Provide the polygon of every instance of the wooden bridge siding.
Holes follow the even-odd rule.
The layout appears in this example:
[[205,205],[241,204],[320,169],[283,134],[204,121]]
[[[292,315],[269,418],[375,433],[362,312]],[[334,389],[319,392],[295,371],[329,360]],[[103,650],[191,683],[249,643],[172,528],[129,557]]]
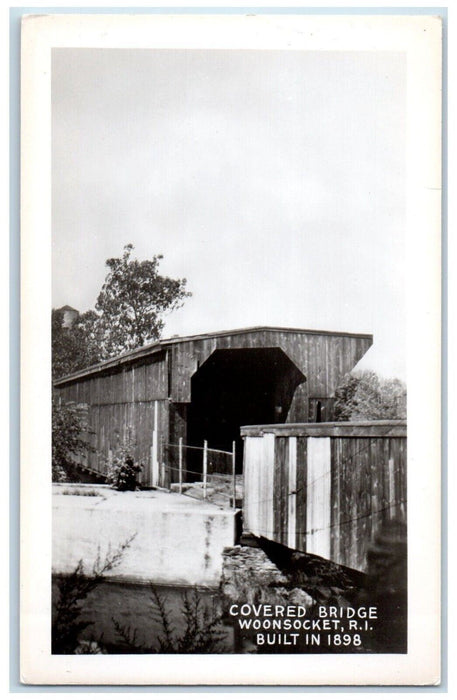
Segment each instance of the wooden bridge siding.
[[[406,436],[401,434],[401,427],[394,428],[397,436],[387,436],[385,427],[373,425],[365,429],[368,435],[360,435],[361,429],[355,430],[358,435],[321,437],[297,436],[298,426],[293,427],[294,436],[284,434],[285,425],[276,434],[265,432],[262,437],[245,437],[245,499],[248,504],[256,499],[264,505],[261,509],[244,511],[246,529],[288,546],[331,559],[337,563],[359,570],[366,570],[366,549],[386,517],[406,519]],[[259,443],[267,439],[273,446],[273,460],[266,461]],[[252,452],[250,442],[253,438],[257,441],[255,464],[251,464]],[[291,484],[290,459],[296,465]],[[273,470],[273,484],[269,483],[266,473]],[[267,519],[273,519],[273,527],[267,526]],[[291,496],[295,499],[294,508],[290,508]],[[290,521],[290,512],[294,513],[293,522]],[[352,432],[347,425],[346,432]],[[324,448],[326,442],[330,448]],[[257,489],[253,495],[251,489]]]
[[298,388],[288,418],[289,423],[308,420],[307,408],[303,408],[303,397],[329,398],[345,374],[350,372],[371,346],[371,340],[367,338],[327,334],[297,333],[270,330],[272,331],[253,331],[242,334],[227,335],[187,341],[173,345],[170,350],[172,371],[171,398],[175,403],[191,402],[191,377],[216,349],[240,349],[264,347],[280,347],[307,377],[307,382]]
[[[335,399],[326,397],[313,397],[306,402],[308,406],[308,413],[306,419],[307,422],[316,422],[317,412],[317,405],[319,401],[321,404],[321,418],[320,422],[326,422],[334,417],[334,409]],[[303,420],[295,420],[292,422],[306,422]]]
[[90,408],[90,429],[92,433],[92,445],[95,451],[89,452],[89,465],[92,469],[101,474],[106,474],[110,451],[114,451],[123,441],[128,439],[130,433],[135,445],[134,458],[144,466],[139,479],[141,483],[148,483],[150,471],[150,456],[151,440],[154,421],[154,402],[132,402],[97,405]]
[[[181,437],[184,446],[188,444],[187,435],[188,404],[182,402],[181,404],[169,402],[169,442],[173,445],[178,445]],[[171,481],[176,482],[179,480],[178,451],[177,447],[169,447],[166,459],[170,468]],[[183,480],[186,481],[187,477],[187,453],[184,447],[183,468]]]
[[171,349],[172,357],[171,361],[172,371],[171,398],[175,403],[189,403],[191,399],[191,378],[198,369],[210,356],[216,349],[241,349],[263,347],[266,336],[265,332],[252,332],[241,335],[237,334],[195,340],[191,340],[173,345]]
[[92,450],[88,454],[87,461],[89,468],[100,474],[106,474],[110,451],[114,451],[128,436],[128,428],[131,427],[131,436],[136,445],[135,459],[145,466],[139,477],[140,482],[146,485],[150,484],[152,467],[151,460],[152,434],[154,426],[154,413],[156,405],[159,410],[159,433],[168,440],[168,402],[167,397],[168,371],[164,356],[158,360],[145,364],[132,365],[119,371],[113,371],[109,374],[89,377],[57,388],[57,392],[65,402],[74,402],[88,405],[88,418]]
[[90,429],[92,433],[92,444],[94,451],[89,452],[89,467],[100,474],[106,474],[110,450],[114,452],[130,434],[135,445],[134,457],[137,462],[143,464],[143,469],[139,476],[139,481],[144,485],[151,485],[152,469],[153,432],[155,424],[155,411],[158,410],[157,421],[157,438],[160,442],[157,451],[160,478],[159,483],[164,486],[166,482],[166,475],[163,469],[163,444],[168,441],[168,401],[139,401],[127,403],[107,404],[93,406],[90,410]]
[[285,333],[278,335],[277,339],[280,345],[307,377],[309,397],[325,398],[331,396],[345,374],[353,369],[372,344],[369,339],[332,335],[319,335],[309,334],[300,337]]
[[166,362],[164,358],[146,364],[129,366],[117,371],[112,371],[108,374],[92,376],[85,379],[76,379],[64,385],[58,386],[56,392],[66,401],[74,401],[78,403],[87,403],[91,405],[99,405],[119,403],[128,403],[138,401],[158,400],[167,398],[167,367]]
[[172,401],[176,403],[190,403],[191,399],[191,379],[193,375],[199,367],[212,353],[216,348],[216,338],[208,338],[194,341],[189,341],[173,345],[170,350],[171,354],[171,384],[170,393]]
[[299,423],[307,421],[309,411],[308,407],[309,399],[309,391],[308,382],[305,382],[296,388],[289,410],[286,420],[287,423]]

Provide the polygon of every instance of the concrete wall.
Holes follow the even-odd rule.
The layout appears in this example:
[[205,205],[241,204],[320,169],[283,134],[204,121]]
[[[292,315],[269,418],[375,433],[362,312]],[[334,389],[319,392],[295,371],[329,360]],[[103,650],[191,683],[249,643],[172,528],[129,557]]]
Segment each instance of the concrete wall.
[[[53,574],[71,573],[82,558],[86,574],[90,574],[99,552],[102,561],[109,551],[113,552],[130,537],[136,536],[124,553],[120,564],[108,574],[111,578],[119,580],[161,584],[218,586],[222,571],[222,552],[224,547],[233,545],[235,537],[235,512],[179,495],[159,491],[119,493],[104,486],[91,486],[101,496],[63,495],[63,490],[72,491],[73,487],[55,486],[53,498]],[[76,488],[81,493],[82,484]]]

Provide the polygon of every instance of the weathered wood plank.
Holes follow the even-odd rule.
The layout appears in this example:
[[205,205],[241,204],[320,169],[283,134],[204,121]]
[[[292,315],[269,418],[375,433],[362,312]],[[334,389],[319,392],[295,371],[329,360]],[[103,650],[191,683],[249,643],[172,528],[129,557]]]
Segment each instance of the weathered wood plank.
[[339,551],[339,509],[340,493],[339,472],[336,466],[338,462],[338,439],[332,439],[330,444],[331,480],[331,491],[330,498],[331,518],[330,541],[330,556],[334,561],[338,561]]
[[375,422],[345,423],[346,422],[316,423],[311,424],[303,423],[291,423],[247,426],[241,426],[241,436],[260,436],[267,432],[280,436],[311,437],[382,437],[386,436],[393,437],[406,437],[406,423],[403,421],[377,421]]
[[326,558],[330,558],[330,528],[331,524],[330,501],[330,480],[331,471],[330,438],[312,438],[308,438],[308,471],[307,492],[308,496],[307,527],[307,551]]
[[[285,454],[285,440],[276,437],[274,444],[274,478],[273,491],[274,523],[274,535],[273,539],[277,542],[282,543],[283,527],[283,523],[284,503],[283,505],[284,495],[283,478]],[[261,494],[262,498],[265,495]]]
[[294,549],[296,544],[296,522],[297,500],[297,438],[292,437],[288,439],[289,454],[288,455],[288,502],[287,525],[287,546]]
[[307,439],[303,437],[297,437],[297,474],[296,479],[297,501],[296,524],[296,549],[306,552],[306,545],[307,539],[306,528],[307,496]]
[[283,442],[282,452],[282,456],[280,464],[281,472],[281,502],[280,525],[280,540],[282,544],[287,545],[288,541],[288,527],[289,483],[289,456],[290,440],[287,438],[276,438]]
[[265,458],[268,454],[271,443],[269,436],[262,438],[253,438],[247,441],[245,454],[244,483],[245,500],[243,509],[244,523],[244,529],[257,536],[272,538],[272,517],[268,515],[268,507],[273,513],[272,502],[267,503],[266,499],[271,499],[271,492],[267,487],[273,476],[274,469],[265,469]]

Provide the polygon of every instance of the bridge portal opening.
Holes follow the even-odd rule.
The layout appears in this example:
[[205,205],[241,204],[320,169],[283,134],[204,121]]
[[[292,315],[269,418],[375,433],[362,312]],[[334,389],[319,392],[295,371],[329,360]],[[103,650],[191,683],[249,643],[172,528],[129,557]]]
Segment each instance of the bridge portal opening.
[[236,471],[241,474],[243,459],[243,442],[240,436],[240,426],[286,422],[290,407],[296,388],[306,380],[305,376],[280,348],[227,349],[216,350],[199,368],[191,379],[191,402],[188,409],[188,440],[191,445],[202,445],[206,439],[209,447],[231,452],[233,440],[236,444]]

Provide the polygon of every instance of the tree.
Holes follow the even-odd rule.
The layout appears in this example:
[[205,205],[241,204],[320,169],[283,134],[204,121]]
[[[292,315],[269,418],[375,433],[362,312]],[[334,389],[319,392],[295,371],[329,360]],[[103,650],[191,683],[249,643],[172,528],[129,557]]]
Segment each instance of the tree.
[[160,338],[164,323],[162,317],[165,312],[179,308],[190,294],[186,289],[186,279],[174,279],[162,276],[158,272],[159,262],[163,259],[162,255],[153,256],[152,260],[139,261],[130,257],[134,246],[130,243],[124,247],[124,252],[121,258],[110,258],[105,262],[109,270],[96,303],[96,309],[99,314],[98,324],[101,329],[103,355],[107,358],[141,346],[146,342]]
[[164,325],[163,314],[181,306],[191,294],[186,291],[186,279],[174,279],[159,275],[158,268],[162,255],[153,256],[152,260],[139,261],[130,257],[134,246],[128,243],[121,258],[110,258],[105,262],[109,270],[96,302],[96,309],[78,315],[70,327],[63,326],[64,314],[59,308],[52,311],[52,368],[53,380],[141,346],[146,342],[160,338]]
[[63,310],[57,309],[52,309],[52,377],[56,379],[89,366],[96,363],[101,359],[98,323],[98,316],[93,310],[78,315],[70,327],[63,326],[64,316]]
[[90,445],[84,437],[85,427],[83,419],[79,410],[74,404],[64,404],[57,399],[53,399],[52,406],[52,481],[64,481],[68,478],[78,480],[76,471],[83,456],[87,454]]
[[380,377],[373,371],[364,371],[347,375],[335,393],[334,415],[336,421],[385,420],[406,419],[406,386],[400,379],[384,379]]

